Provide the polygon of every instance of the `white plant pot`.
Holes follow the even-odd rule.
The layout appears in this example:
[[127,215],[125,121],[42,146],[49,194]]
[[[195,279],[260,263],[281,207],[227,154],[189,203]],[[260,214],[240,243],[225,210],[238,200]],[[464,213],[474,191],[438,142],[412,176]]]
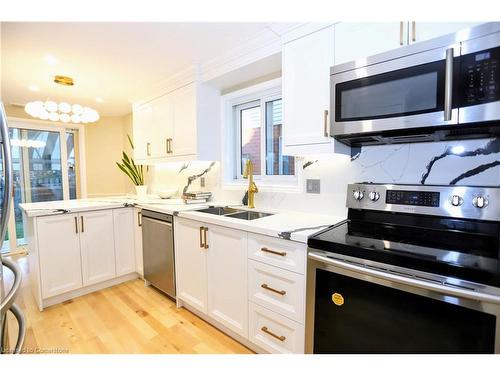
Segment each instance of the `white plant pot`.
[[137,198],[146,198],[147,196],[147,192],[148,186],[146,185],[135,185],[136,193]]

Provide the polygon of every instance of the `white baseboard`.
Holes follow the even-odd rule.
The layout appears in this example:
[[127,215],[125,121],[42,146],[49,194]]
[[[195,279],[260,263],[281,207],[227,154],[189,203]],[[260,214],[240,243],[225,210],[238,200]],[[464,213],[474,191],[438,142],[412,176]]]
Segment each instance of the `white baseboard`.
[[42,299],[41,304],[39,307],[40,311],[47,307],[90,293],[113,286],[132,280],[139,278],[139,275],[134,272],[129,274],[118,277],[85,287],[72,291],[48,298]]

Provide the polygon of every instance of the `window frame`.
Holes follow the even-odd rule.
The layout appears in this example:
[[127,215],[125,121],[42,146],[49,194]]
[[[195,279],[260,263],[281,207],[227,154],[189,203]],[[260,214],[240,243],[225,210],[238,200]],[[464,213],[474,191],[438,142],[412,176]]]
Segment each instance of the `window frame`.
[[296,192],[300,191],[299,183],[301,175],[299,157],[294,156],[294,175],[267,175],[266,159],[267,155],[266,144],[266,118],[267,114],[266,103],[279,99],[283,100],[281,79],[278,78],[236,91],[222,96],[222,111],[223,115],[222,128],[222,150],[221,175],[223,187],[227,189],[239,188],[249,183],[242,177],[241,158],[241,119],[240,110],[261,106],[261,137],[260,141],[261,149],[261,175],[255,175],[254,179],[261,190]]

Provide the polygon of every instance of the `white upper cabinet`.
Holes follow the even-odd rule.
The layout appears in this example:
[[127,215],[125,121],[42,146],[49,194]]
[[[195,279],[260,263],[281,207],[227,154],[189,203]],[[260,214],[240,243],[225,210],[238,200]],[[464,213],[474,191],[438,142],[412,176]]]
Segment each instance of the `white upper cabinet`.
[[284,128],[283,137],[283,153],[289,155],[314,154],[325,152],[346,152],[346,147],[333,140],[330,136],[330,115],[329,111],[330,101],[330,68],[334,63],[334,26],[332,25],[284,43],[282,57],[283,113]]
[[335,65],[351,61],[394,49],[407,44],[408,22],[382,22],[378,23],[362,22],[343,22],[335,25],[335,37],[334,41],[335,57]]
[[219,140],[220,95],[218,90],[209,87],[198,83],[193,82],[142,104],[134,105],[133,118],[133,132],[136,145],[134,149],[134,157],[138,163],[147,164],[153,164],[159,162],[185,160],[219,160],[220,151]]
[[413,43],[422,41],[430,39],[462,30],[480,24],[477,22],[445,22],[447,23],[439,22],[411,22],[409,26],[409,43]]

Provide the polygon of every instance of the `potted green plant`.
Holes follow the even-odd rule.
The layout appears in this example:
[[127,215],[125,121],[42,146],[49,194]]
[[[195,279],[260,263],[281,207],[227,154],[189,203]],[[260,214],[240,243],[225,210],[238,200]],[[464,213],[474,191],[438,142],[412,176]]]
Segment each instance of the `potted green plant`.
[[[147,185],[145,185],[144,173],[144,169],[143,165],[136,165],[132,157],[128,156],[124,150],[122,156],[122,163],[116,162],[121,171],[125,173],[131,180],[134,183],[137,197],[143,197],[147,196]],[[127,133],[127,137],[133,151],[134,145],[129,135]]]

